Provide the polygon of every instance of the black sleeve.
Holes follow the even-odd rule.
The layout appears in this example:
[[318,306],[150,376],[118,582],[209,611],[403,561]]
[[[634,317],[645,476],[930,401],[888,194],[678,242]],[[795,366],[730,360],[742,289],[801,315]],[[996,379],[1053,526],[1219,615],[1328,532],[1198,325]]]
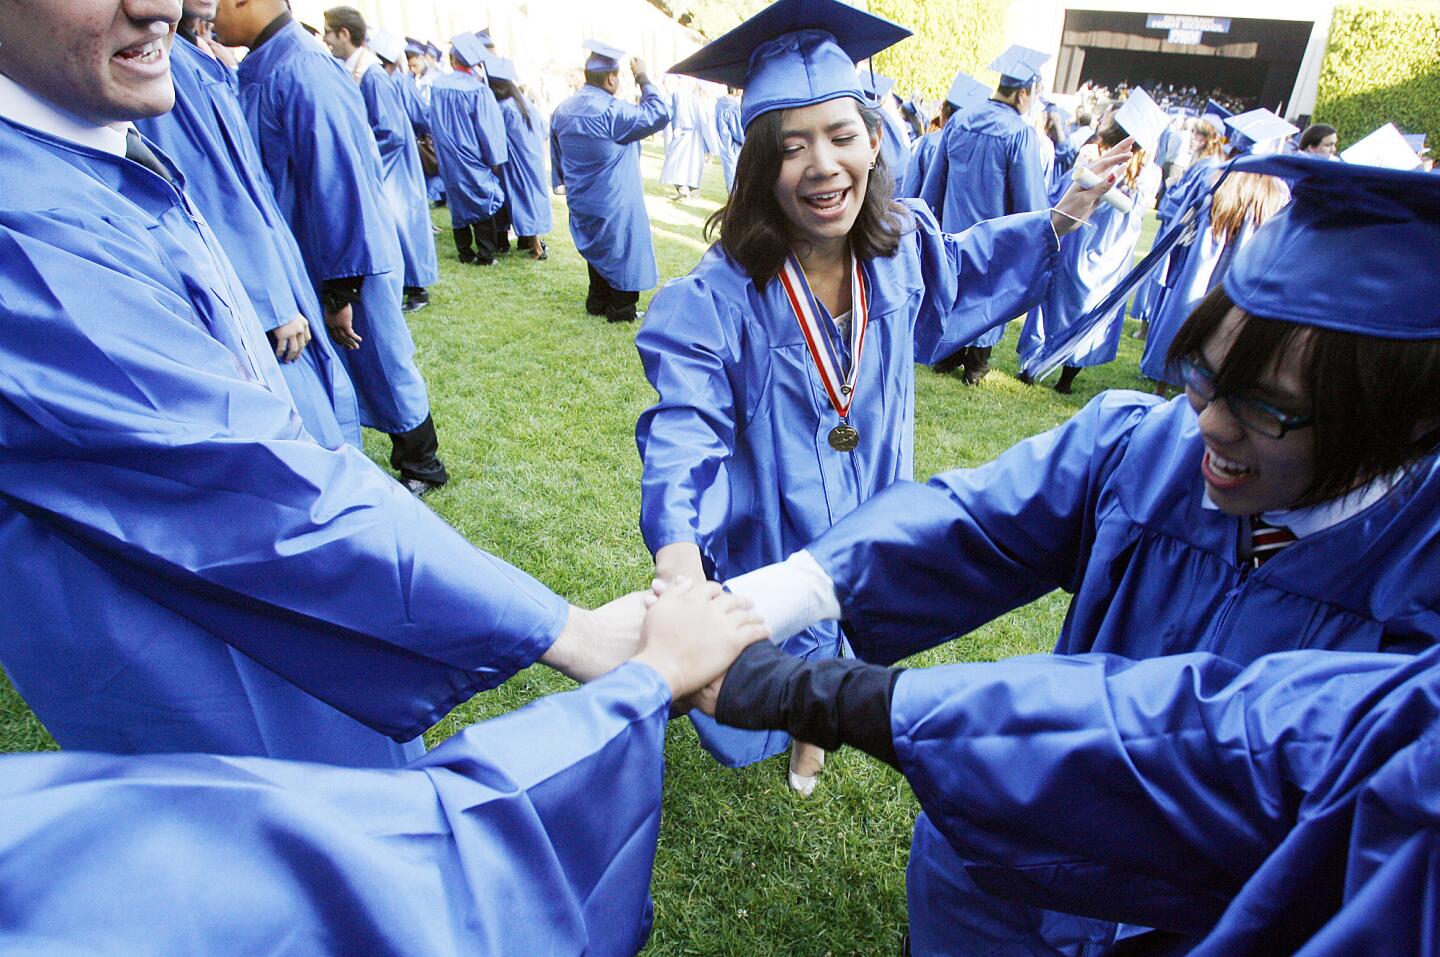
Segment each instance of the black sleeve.
[[744,729],[785,730],[797,739],[831,750],[847,743],[892,766],[899,768],[891,734],[890,709],[894,684],[901,671],[853,659],[824,659],[808,662],[786,654],[770,642],[758,642],[745,650],[727,672],[717,704],[716,719],[726,724]]
[[322,306],[327,313],[337,312],[346,305],[352,305],[360,301],[365,276],[356,276],[323,280],[320,295]]

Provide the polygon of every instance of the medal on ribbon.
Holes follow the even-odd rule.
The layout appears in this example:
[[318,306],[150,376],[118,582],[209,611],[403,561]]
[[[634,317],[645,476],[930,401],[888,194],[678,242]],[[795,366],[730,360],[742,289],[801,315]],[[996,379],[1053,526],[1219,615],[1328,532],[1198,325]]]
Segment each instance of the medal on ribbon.
[[779,276],[784,291],[799,325],[831,405],[842,421],[829,432],[828,441],[833,450],[849,453],[859,446],[859,433],[847,420],[855,395],[868,318],[868,291],[858,259],[851,250],[851,287],[852,317],[848,369],[836,344],[844,340],[835,322],[816,300],[793,253],[788,254]]

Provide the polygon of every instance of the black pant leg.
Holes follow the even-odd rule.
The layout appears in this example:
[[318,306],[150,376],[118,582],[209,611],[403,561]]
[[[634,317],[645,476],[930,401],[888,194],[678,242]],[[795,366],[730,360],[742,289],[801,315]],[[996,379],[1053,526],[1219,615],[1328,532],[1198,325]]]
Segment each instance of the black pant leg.
[[469,264],[475,262],[476,256],[473,246],[473,230],[469,224],[454,228],[453,233],[458,256],[461,263]]
[[498,252],[497,223],[496,218],[492,217],[472,224],[475,240],[477,261],[482,264],[488,264],[493,263]]
[[496,215],[496,239],[498,252],[505,253],[510,251],[511,247],[509,233],[512,225],[511,210],[508,200]]
[[634,321],[637,316],[636,306],[640,295],[638,291],[616,290],[612,289],[609,305],[606,310],[606,317],[608,322],[627,322]]
[[585,306],[587,313],[591,315],[597,316],[606,314],[610,303],[611,289],[608,283],[594,267],[587,262],[589,284]]
[[391,466],[398,471],[403,479],[418,479],[437,486],[445,484],[449,480],[448,472],[438,455],[438,437],[432,417],[428,416],[421,424],[408,432],[391,434],[392,448],[390,459]]

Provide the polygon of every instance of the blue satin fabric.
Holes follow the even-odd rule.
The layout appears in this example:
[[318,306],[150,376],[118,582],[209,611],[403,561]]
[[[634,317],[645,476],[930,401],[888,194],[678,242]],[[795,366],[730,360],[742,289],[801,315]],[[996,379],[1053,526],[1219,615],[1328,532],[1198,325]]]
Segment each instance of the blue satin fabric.
[[[943,130],[933,130],[920,137],[913,146],[908,164],[903,174],[897,196],[905,198],[918,198],[922,195],[924,181],[929,168],[933,161]],[[938,217],[940,212],[932,209]]]
[[640,141],[666,127],[672,118],[664,96],[652,83],[643,87],[640,104],[629,104],[588,83],[558,106],[552,115],[550,144],[552,185],[565,185],[571,235],[581,256],[616,290],[645,291],[657,285],[658,275],[640,171]]
[[359,88],[365,104],[367,118],[380,153],[383,194],[397,226],[404,266],[403,286],[426,288],[438,281],[438,266],[433,230],[413,122],[398,86],[380,64],[374,64],[360,77]]
[[909,140],[904,126],[887,111],[881,110],[882,128],[880,150],[880,158],[891,175],[895,188],[897,197],[901,196],[901,185],[909,166],[911,151]]
[[[1009,105],[988,99],[974,109],[953,115],[946,125],[925,176],[919,197],[932,209],[937,211],[942,228],[953,233],[964,230],[979,222],[1001,216],[1046,209],[1050,206],[1039,134]],[[966,345],[991,348],[1003,338],[1005,325],[1001,324]]]
[[887,664],[936,645],[1060,587],[1074,596],[1055,651],[1066,653],[1100,651],[1138,658],[1202,650],[1245,662],[1271,652],[1305,647],[1363,651],[1416,651],[1440,640],[1440,465],[1433,459],[1420,462],[1416,476],[1356,516],[1297,541],[1253,572],[1236,559],[1241,520],[1203,506],[1202,445],[1195,415],[1182,396],[1166,404],[1153,396],[1119,390],[1101,394],[1065,425],[1016,445],[988,465],[940,474],[926,484],[901,483],[874,499],[807,548],[834,579],[850,640],[861,657]]
[[233,71],[178,37],[171,51],[171,71],[176,91],[175,107],[167,114],[135,123],[146,138],[162,149],[184,173],[186,192],[205,217],[228,256],[266,331],[302,315],[309,322],[313,339],[295,362],[279,365],[307,430],[321,444],[333,448],[344,442],[360,445],[359,413],[352,385],[326,334],[323,315],[294,237],[281,215],[235,93]]
[[[645,371],[660,400],[641,415],[635,432],[643,466],[640,528],[651,551],[675,542],[695,542],[716,577],[723,579],[781,560],[886,487],[913,474],[914,363],[933,361],[997,322],[1025,309],[1044,293],[1055,261],[1055,240],[1045,213],[990,221],[960,235],[945,234],[919,203],[911,203],[915,224],[895,256],[863,262],[871,297],[871,312],[850,421],[860,434],[860,446],[850,454],[833,450],[826,437],[839,422],[778,280],[760,290],[717,244],[687,277],[670,282],[655,296],[636,342]],[[784,748],[787,738],[780,733],[739,731],[696,716],[702,739],[715,756],[730,766],[752,763]],[[844,643],[832,622],[791,638],[785,650],[802,657],[840,655]]]
[[505,203],[505,193],[497,168],[509,160],[505,123],[499,104],[489,86],[470,73],[456,70],[437,77],[431,86],[431,127],[453,226],[457,228],[486,220],[497,214]]
[[407,756],[393,740],[411,740],[461,700],[536,661],[563,627],[568,605],[537,582],[470,545],[350,445],[332,451],[311,440],[284,391],[284,381],[228,262],[172,185],[135,163],[0,122],[0,188],[10,198],[0,213],[0,397],[0,545],[13,601],[0,628],[0,662],[29,704],[63,747],[116,752],[189,751],[276,756],[341,764],[395,766]]
[[744,130],[740,120],[740,104],[734,97],[726,96],[718,99],[715,108],[715,119],[719,141],[719,151],[723,174],[727,192],[733,189],[734,178],[740,152],[745,140]]
[[666,128],[666,150],[660,181],[664,185],[685,186],[694,189],[700,186],[708,155],[719,152],[719,144],[710,119],[706,114],[698,92],[682,80],[682,85],[673,92],[671,100],[671,121]]
[[1307,650],[1271,655],[1245,667],[1220,657],[1195,654],[1136,662],[1106,656],[1034,657],[906,672],[895,686],[891,722],[899,761],[922,806],[908,877],[914,951],[918,955],[993,953],[1097,953],[1116,936],[1115,921],[1168,931],[1184,941],[1171,952],[1218,957],[1280,955],[1440,954],[1440,703],[1440,650],[1414,657]]
[[362,424],[394,435],[416,428],[430,415],[425,381],[413,361],[414,343],[401,310],[404,263],[397,224],[384,194],[381,159],[359,90],[342,65],[294,21],[248,55],[239,68],[240,99],[282,211],[296,237],[315,287],[329,279],[366,276],[362,300],[353,309],[356,331],[366,340],[359,350],[338,349],[358,395]]
[[[514,97],[499,102],[507,140],[509,160],[500,168],[505,194],[510,207],[511,222],[517,236],[540,236],[549,232],[553,225],[549,180],[545,167],[545,151],[543,133],[543,116],[526,100],[529,121],[521,111]],[[516,97],[524,96],[517,91]]]
[[121,757],[83,753],[0,756],[0,901],[0,951],[32,955],[361,954],[425,957],[534,954],[615,957],[637,953],[648,936],[652,914],[648,891],[659,826],[668,688],[652,670],[632,663],[589,685],[463,731],[404,770],[380,771],[196,754]]
[[396,87],[405,113],[417,138],[430,133],[428,106],[422,95],[417,81],[413,74],[398,71],[388,75],[390,80]]
[[[1016,346],[1022,369],[1030,371],[1032,358],[1047,338],[1061,333],[1098,304],[1131,268],[1146,213],[1152,207],[1162,171],[1152,163],[1143,166],[1134,190],[1124,190],[1134,203],[1129,213],[1122,213],[1107,204],[1098,205],[1089,216],[1091,227],[1074,230],[1061,239],[1060,263],[1049,297],[1027,317]],[[1066,365],[1084,367],[1106,364],[1116,357],[1123,326],[1124,305],[1122,301],[1102,323],[1089,333],[1073,359],[1067,360]]]

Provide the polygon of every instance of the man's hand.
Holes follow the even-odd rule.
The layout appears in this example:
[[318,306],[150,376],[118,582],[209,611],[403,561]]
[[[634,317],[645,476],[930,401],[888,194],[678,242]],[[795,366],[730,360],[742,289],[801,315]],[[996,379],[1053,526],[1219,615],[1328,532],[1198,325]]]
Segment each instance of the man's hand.
[[363,340],[353,329],[353,306],[348,303],[335,312],[326,312],[326,324],[332,339],[341,347],[352,350],[359,349]]
[[675,542],[660,548],[655,555],[656,578],[671,584],[681,578],[687,578],[692,581],[701,582],[706,578],[698,545],[692,542]]
[[1126,138],[1101,156],[1090,168],[1101,180],[1100,184],[1090,188],[1083,187],[1073,180],[1068,190],[1056,204],[1051,214],[1051,221],[1057,235],[1064,235],[1079,227],[1081,221],[1088,221],[1089,215],[1100,202],[1103,195],[1113,187],[1119,176],[1119,166],[1129,161],[1134,138]]
[[646,63],[640,57],[632,57],[630,63],[632,74],[637,84],[642,84],[647,75]]
[[560,635],[541,658],[541,662],[575,680],[585,682],[607,673],[636,654],[641,646],[641,625],[646,609],[647,591],[627,594],[592,611],[572,605],[565,625]]
[[713,683],[717,681],[746,647],[769,637],[769,631],[745,598],[725,591],[717,582],[697,584],[685,579],[668,588],[646,615],[642,628],[643,649],[634,659],[655,669],[669,683],[674,701],[683,701]]
[[294,319],[269,331],[269,336],[274,347],[276,356],[279,361],[287,363],[295,361],[312,338],[308,322],[302,315],[297,315]]

